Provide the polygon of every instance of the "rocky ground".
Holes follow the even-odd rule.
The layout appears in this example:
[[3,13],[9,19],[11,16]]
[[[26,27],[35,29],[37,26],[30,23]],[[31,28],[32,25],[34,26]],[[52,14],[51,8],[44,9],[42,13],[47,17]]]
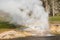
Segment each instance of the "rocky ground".
[[60,24],[58,24],[54,23],[56,24],[51,24],[50,28],[51,32],[51,33],[55,34],[59,34],[60,36]]
[[31,33],[26,32],[22,31],[23,32],[19,31],[11,30],[10,31],[6,31],[2,33],[0,33],[0,39],[9,39],[21,37],[31,36]]
[[[12,29],[13,30],[7,30],[9,31],[5,30],[4,32],[0,32],[0,39],[9,39],[22,37],[32,36],[33,34],[32,33],[34,32],[30,33],[32,32],[20,31],[16,30]],[[60,34],[60,24],[51,24],[50,28],[50,32],[53,34]],[[41,33],[36,33],[39,34]],[[0,29],[0,31],[1,31],[1,30]],[[34,30],[33,29],[33,31],[34,31]]]

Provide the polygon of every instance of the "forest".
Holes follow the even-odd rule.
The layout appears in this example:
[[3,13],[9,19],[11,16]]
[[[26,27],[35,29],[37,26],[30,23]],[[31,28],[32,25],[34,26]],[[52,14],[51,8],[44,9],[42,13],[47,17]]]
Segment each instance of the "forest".
[[43,4],[46,10],[49,11],[50,16],[60,16],[60,0],[42,0],[43,2]]

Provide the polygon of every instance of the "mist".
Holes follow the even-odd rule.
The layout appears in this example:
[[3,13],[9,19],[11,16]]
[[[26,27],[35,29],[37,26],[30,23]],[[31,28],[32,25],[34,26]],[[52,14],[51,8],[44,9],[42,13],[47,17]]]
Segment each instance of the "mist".
[[[48,13],[45,11],[43,6],[42,5],[42,1],[38,0],[0,0],[0,10],[4,11],[8,13],[9,13],[12,18],[12,22],[20,25],[24,25],[29,27],[30,28],[40,30],[44,30],[44,32],[47,28],[48,30]],[[36,24],[35,25],[35,23],[36,23]]]

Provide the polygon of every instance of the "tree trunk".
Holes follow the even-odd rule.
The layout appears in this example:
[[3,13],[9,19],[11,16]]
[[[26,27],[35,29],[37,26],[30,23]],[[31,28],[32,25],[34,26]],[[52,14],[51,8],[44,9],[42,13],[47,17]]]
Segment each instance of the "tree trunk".
[[52,2],[52,9],[53,17],[55,15],[54,11],[55,13],[54,6],[54,0],[50,1]]

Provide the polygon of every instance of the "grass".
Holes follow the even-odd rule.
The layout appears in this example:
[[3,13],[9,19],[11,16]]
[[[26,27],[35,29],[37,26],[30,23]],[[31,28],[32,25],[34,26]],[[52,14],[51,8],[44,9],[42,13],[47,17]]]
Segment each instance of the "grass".
[[25,26],[19,25],[11,24],[8,22],[1,22],[0,20],[0,29],[20,29],[27,28]]
[[5,28],[15,28],[17,27],[13,24],[9,24],[9,22],[0,22],[0,29]]
[[8,23],[10,22],[4,22],[0,21],[0,33],[11,30],[15,30],[16,28],[17,27],[13,24]]
[[60,16],[53,16],[55,17],[50,17],[50,19],[48,20],[53,21],[60,21]]
[[49,21],[52,23],[60,23],[60,16],[51,16],[50,18],[49,16]]

